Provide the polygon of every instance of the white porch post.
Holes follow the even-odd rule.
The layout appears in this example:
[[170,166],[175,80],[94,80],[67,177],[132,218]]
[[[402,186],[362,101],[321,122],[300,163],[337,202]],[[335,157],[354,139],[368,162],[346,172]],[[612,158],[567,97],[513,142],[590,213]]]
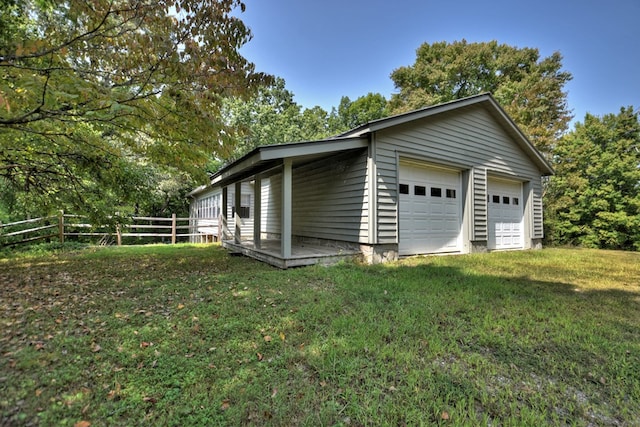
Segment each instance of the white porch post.
[[254,182],[254,225],[253,236],[254,246],[257,250],[261,248],[261,176],[256,175]]
[[222,221],[222,225],[219,238],[221,241],[227,238],[226,234],[228,229],[228,187],[224,186],[222,189],[222,204],[221,209]]
[[235,182],[234,207],[234,225],[235,227],[234,240],[236,244],[241,244],[241,220],[240,216],[241,198],[241,190],[242,182]]
[[286,158],[283,160],[282,183],[282,203],[281,226],[281,256],[284,258],[290,258],[292,253],[291,249],[292,231],[292,163],[291,159]]

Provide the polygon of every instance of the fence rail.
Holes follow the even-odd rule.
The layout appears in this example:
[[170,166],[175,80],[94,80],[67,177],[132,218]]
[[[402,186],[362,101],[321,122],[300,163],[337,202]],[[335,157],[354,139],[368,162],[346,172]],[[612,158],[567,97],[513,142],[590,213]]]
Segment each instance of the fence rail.
[[79,215],[61,213],[57,216],[42,217],[13,222],[4,224],[0,222],[0,247],[17,245],[42,240],[49,240],[56,239],[63,243],[67,237],[101,237],[104,241],[113,238],[118,245],[123,245],[123,238],[150,238],[156,240],[169,241],[173,244],[188,237],[189,241],[210,242],[217,239],[218,231],[211,231],[210,225],[205,232],[197,226],[201,221],[218,224],[218,218],[177,217],[174,213],[171,217],[159,217],[137,216],[130,217],[126,223],[116,223],[109,225],[95,225],[81,221],[87,218]]

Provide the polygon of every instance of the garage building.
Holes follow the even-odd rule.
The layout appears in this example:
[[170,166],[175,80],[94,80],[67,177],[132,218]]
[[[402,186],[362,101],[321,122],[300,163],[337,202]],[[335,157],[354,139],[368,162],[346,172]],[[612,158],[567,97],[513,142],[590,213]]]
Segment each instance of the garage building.
[[514,250],[540,248],[543,236],[542,197],[542,177],[553,173],[552,168],[490,94],[482,94],[375,121],[333,138],[324,140],[259,147],[215,174],[210,184],[192,191],[194,213],[207,200],[219,200],[219,238],[225,247],[282,267],[333,261],[343,256],[362,255],[367,261],[375,263],[413,255],[481,252],[491,250]]

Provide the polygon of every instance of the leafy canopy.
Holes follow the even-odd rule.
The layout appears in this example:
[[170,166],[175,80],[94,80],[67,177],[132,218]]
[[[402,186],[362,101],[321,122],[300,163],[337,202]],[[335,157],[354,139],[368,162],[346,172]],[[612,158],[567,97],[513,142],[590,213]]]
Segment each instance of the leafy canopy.
[[556,174],[551,179],[547,188],[545,221],[547,239],[556,244],[574,244],[591,247],[640,250],[640,124],[638,113],[631,107],[621,109],[618,114],[608,114],[602,117],[587,114],[583,123],[577,123],[575,129],[559,140],[553,159]]
[[340,102],[337,112],[337,119],[340,125],[342,131],[346,131],[375,120],[389,116],[388,103],[385,97],[378,93],[369,93],[360,97],[353,101],[347,96],[343,96]]
[[387,116],[387,100],[380,94],[370,93],[353,101],[346,96],[342,97],[339,107],[328,112],[319,106],[304,109],[295,102],[293,93],[287,89],[285,80],[277,77],[271,85],[261,87],[256,95],[247,101],[235,98],[224,100],[223,115],[229,127],[236,130],[234,136],[237,142],[234,152],[212,164],[210,169],[216,169],[222,166],[223,161],[237,159],[258,146],[317,140],[333,136],[370,121]]
[[212,153],[230,151],[230,134],[220,116],[222,99],[229,96],[246,97],[271,78],[254,70],[254,66],[238,53],[238,49],[251,38],[250,30],[233,14],[237,8],[244,10],[244,4],[237,0],[0,0],[0,98],[0,188],[31,199],[38,198],[41,206],[93,206],[100,200],[119,201],[136,200],[147,188],[144,173],[137,169],[141,165],[150,165],[166,171],[179,171],[202,181],[206,178],[204,166]]
[[557,52],[546,58],[541,58],[537,48],[519,48],[495,42],[469,43],[464,40],[451,43],[443,42],[430,44],[424,43],[417,50],[414,65],[400,67],[392,72],[391,77],[399,93],[393,95],[390,101],[391,113],[399,113],[490,91],[510,116],[531,139],[537,148],[548,155],[552,150],[555,141],[566,129],[571,117],[563,87],[572,77],[570,73],[562,70],[561,55]]

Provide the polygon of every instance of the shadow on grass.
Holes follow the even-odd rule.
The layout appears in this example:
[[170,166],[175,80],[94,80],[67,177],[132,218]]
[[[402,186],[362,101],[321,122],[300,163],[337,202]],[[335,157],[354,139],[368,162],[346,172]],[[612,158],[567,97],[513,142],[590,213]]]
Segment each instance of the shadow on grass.
[[[61,257],[66,264],[12,266],[3,272],[13,285],[2,288],[2,386],[9,396],[0,400],[4,423],[35,420],[51,424],[72,424],[87,418],[93,426],[113,424],[248,425],[322,425],[519,424],[634,425],[640,413],[640,292],[619,289],[592,289],[566,279],[575,274],[570,265],[544,273],[558,280],[540,280],[538,267],[517,255],[502,270],[488,257],[426,258],[412,261],[415,265],[360,266],[351,264],[280,271],[245,258],[229,257],[221,248],[185,248],[180,253],[162,248]],[[24,271],[32,278],[25,283]]]
[[[325,275],[335,282],[334,299],[319,310],[317,306],[302,308],[294,322],[311,332],[297,341],[286,342],[285,360],[286,379],[274,388],[291,389],[291,380],[298,384],[290,393],[284,406],[274,405],[274,400],[249,393],[254,418],[264,414],[281,421],[294,414],[305,421],[332,424],[356,421],[356,425],[381,423],[390,424],[444,423],[451,419],[459,423],[577,424],[632,425],[640,414],[640,343],[639,292],[614,289],[586,289],[569,282],[533,280],[529,275],[507,276],[484,274],[458,266],[433,265],[426,259],[426,264],[413,266],[365,266],[345,265],[327,269]],[[246,383],[241,383],[229,393],[239,397],[248,392]],[[308,412],[295,412],[300,403]]]

